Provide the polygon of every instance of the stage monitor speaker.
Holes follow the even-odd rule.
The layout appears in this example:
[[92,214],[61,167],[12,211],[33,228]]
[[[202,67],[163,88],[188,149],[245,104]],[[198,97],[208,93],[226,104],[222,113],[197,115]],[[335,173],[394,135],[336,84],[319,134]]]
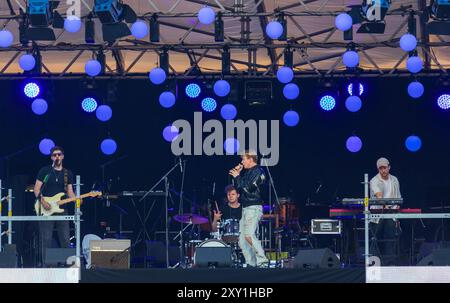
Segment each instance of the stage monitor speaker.
[[215,267],[213,268],[222,267],[232,267],[232,247],[197,247],[195,251],[194,264],[197,267]]
[[90,240],[90,252],[91,268],[98,268],[121,269],[130,269],[130,256],[131,240],[104,239],[106,240]]
[[76,256],[76,252],[75,248],[47,248],[46,250],[46,254],[44,264],[49,267],[63,267],[70,266],[73,264],[67,264],[67,262],[68,258],[72,256]]
[[450,249],[447,248],[443,249],[442,248],[436,250],[427,256],[420,260],[417,264],[417,266],[449,266],[450,264]]
[[328,248],[322,249],[299,250],[295,258],[294,263],[296,268],[310,269],[311,268],[322,268],[324,269],[339,268],[340,264],[339,260],[335,254]]

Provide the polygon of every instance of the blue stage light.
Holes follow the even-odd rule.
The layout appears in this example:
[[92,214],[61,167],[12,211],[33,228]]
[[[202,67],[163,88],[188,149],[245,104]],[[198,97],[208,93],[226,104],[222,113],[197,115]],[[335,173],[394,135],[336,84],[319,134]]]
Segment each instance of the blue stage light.
[[88,97],[83,100],[81,104],[83,110],[86,112],[90,113],[95,111],[97,107],[97,102],[94,98],[90,97]]
[[207,112],[211,112],[215,110],[217,106],[217,103],[215,99],[208,97],[204,99],[203,99],[201,103],[202,109]]
[[328,111],[332,110],[335,108],[336,102],[335,98],[329,95],[324,95],[320,100],[320,105],[323,110]]
[[30,98],[34,98],[38,96],[40,92],[40,88],[39,87],[36,83],[33,82],[29,82],[31,83],[26,84],[24,88],[24,92],[27,97]]
[[[349,95],[353,96],[354,94],[353,87],[353,83],[349,83],[347,87],[347,92],[348,90]],[[362,83],[359,83],[359,97],[360,96],[364,93],[364,87]],[[354,83],[357,85],[358,83]]]
[[441,94],[437,99],[437,103],[440,108],[444,110],[448,110],[450,107],[450,95],[448,94]]
[[190,98],[196,98],[200,95],[201,91],[201,89],[199,85],[194,83],[191,83],[186,86],[185,91],[186,95]]

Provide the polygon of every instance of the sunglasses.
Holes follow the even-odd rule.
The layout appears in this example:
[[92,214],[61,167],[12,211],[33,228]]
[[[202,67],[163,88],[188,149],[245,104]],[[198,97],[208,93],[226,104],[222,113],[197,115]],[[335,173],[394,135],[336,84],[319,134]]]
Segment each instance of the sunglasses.
[[63,154],[61,153],[56,153],[52,154],[52,157],[60,156]]

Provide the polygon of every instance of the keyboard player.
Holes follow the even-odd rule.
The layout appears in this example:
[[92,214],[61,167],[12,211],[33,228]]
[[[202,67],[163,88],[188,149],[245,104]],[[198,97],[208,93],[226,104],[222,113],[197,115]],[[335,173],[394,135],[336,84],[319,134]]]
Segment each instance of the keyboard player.
[[[397,220],[387,219],[382,220],[375,220],[370,223],[370,229],[373,236],[377,239],[378,249],[371,243],[371,253],[379,256],[383,265],[393,265],[394,261],[397,256],[395,250],[396,242],[400,229],[399,223]],[[392,198],[401,198],[400,187],[398,179],[389,173],[391,168],[388,159],[382,157],[378,159],[376,164],[379,173],[370,180],[370,190],[371,198],[383,198],[387,199]],[[398,208],[398,205],[391,206],[385,205],[386,206],[381,205],[380,207],[389,208],[394,207]]]

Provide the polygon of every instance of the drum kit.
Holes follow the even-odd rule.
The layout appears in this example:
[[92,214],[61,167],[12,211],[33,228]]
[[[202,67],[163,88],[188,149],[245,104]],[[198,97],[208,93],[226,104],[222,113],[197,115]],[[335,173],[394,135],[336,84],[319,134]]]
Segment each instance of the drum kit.
[[[242,253],[239,247],[239,220],[233,219],[228,219],[218,223],[217,230],[216,232],[210,232],[210,238],[202,239],[194,239],[200,235],[194,234],[183,241],[182,245],[185,258],[185,263],[186,267],[195,267],[196,263],[196,249],[200,247],[218,247],[231,248],[232,252],[232,262],[235,267],[241,267],[243,263],[243,258]],[[205,224],[210,224],[208,218],[195,214],[183,214],[174,216],[174,220],[181,223],[191,225],[195,225],[199,226]]]

